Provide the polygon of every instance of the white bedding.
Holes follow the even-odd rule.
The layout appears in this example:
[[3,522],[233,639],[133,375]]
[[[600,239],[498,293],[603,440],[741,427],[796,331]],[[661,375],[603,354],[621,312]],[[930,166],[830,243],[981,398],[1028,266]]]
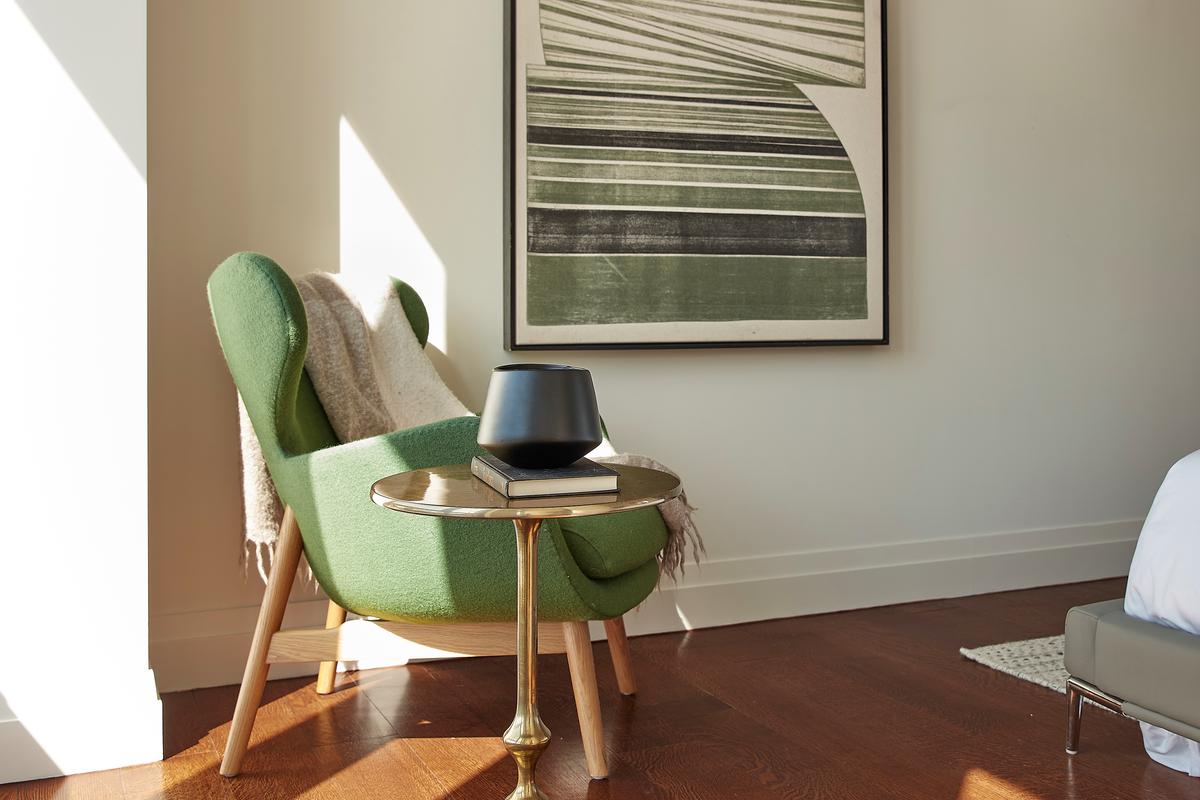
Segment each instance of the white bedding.
[[[1200,635],[1200,487],[1200,450],[1178,461],[1169,471],[1156,496],[1141,533],[1131,565],[1124,608],[1128,615]],[[1148,755],[1157,762],[1200,778],[1200,744],[1142,722],[1143,739]]]

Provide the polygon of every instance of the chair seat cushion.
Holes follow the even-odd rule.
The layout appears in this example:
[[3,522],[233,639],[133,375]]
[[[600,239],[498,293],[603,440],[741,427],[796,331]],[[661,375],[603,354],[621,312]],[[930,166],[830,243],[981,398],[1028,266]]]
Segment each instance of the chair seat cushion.
[[582,572],[590,578],[601,579],[616,577],[636,568],[655,558],[667,542],[667,530],[658,509],[650,508],[600,516],[560,519],[559,523],[566,543]]
[[1122,600],[1114,600],[1071,609],[1067,616],[1064,662],[1069,673],[1125,701],[1126,706],[1133,705],[1200,728],[1200,636],[1131,617],[1124,613]]

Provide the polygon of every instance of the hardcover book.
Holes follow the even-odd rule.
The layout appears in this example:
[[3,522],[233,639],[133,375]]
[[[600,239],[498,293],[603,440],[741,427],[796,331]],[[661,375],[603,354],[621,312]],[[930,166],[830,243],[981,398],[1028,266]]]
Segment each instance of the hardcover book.
[[586,494],[557,495],[509,498],[507,508],[541,508],[547,506],[553,497],[553,504],[568,507],[615,503],[618,497],[617,492],[595,492]]
[[474,456],[471,463],[471,473],[497,491],[509,497],[530,497],[587,494],[617,491],[618,473],[614,470],[585,458],[581,459],[566,467],[554,469],[527,469],[512,466],[491,455]]

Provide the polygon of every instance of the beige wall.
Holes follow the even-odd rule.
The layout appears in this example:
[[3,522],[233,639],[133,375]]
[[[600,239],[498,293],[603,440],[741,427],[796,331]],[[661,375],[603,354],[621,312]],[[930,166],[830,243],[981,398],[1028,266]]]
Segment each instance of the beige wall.
[[[1200,446],[1200,313],[1200,153],[1197,149],[1200,5],[1183,0],[1026,1],[892,0],[889,19],[892,339],[890,347],[543,354],[593,369],[604,413],[620,444],[681,467],[700,515],[713,563],[672,602],[693,625],[1118,572],[1162,474],[1175,459]],[[438,365],[470,406],[480,405],[491,366],[514,358],[501,349],[502,5],[498,0],[354,2],[160,2],[150,7],[150,425],[152,626],[162,640],[244,635],[262,587],[238,565],[239,485],[233,393],[207,317],[203,281],[221,258],[241,248],[267,252],[294,273],[337,268],[345,257],[421,281],[444,268],[447,305],[430,309],[447,331]],[[347,178],[345,118],[373,160],[384,192],[379,200]],[[834,577],[876,567],[862,586]],[[412,223],[428,243],[404,241]],[[927,564],[919,574],[890,567]]]

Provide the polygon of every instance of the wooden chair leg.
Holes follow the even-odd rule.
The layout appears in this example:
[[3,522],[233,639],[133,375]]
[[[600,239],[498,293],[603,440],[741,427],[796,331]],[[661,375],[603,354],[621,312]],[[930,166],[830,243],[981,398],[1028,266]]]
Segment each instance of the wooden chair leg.
[[[320,664],[316,687],[316,694],[325,695],[333,692],[338,661],[324,661]],[[325,629],[337,628],[345,622],[347,614],[346,610],[330,599],[327,610]]]
[[603,779],[609,776],[604,749],[603,730],[590,636],[587,622],[565,622],[563,628],[569,666],[588,770],[593,779]]
[[629,647],[624,624],[622,616],[604,621],[608,643],[619,689],[622,695],[634,695],[637,690]]
[[269,667],[267,657],[271,638],[279,630],[298,565],[302,549],[301,535],[290,507],[285,510],[272,568],[257,621],[228,739],[220,770],[221,775],[231,777],[238,774],[250,737],[257,709],[261,701]]

